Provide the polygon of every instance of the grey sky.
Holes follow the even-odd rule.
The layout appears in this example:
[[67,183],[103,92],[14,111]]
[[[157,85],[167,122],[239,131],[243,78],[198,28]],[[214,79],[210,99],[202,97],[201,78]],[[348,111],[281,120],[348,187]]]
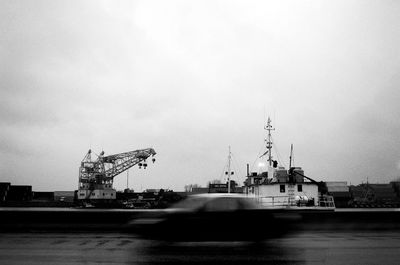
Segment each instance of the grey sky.
[[[108,154],[153,147],[158,154],[156,163],[144,171],[136,168],[130,170],[130,186],[137,190],[144,188],[169,188],[182,191],[184,184],[196,183],[204,185],[211,179],[220,179],[230,144],[236,160],[236,180],[241,183],[244,179],[247,163],[253,164],[266,136],[262,126],[269,114],[276,129],[274,136],[281,160],[288,165],[290,143],[295,144],[295,165],[303,167],[307,175],[318,180],[345,180],[355,184],[363,181],[384,182],[390,181],[400,176],[400,108],[398,104],[400,97],[400,3],[395,1],[85,1],[0,1],[0,180],[17,184],[32,184],[34,190],[72,190],[77,188],[79,163],[89,148],[98,153],[103,149]],[[126,173],[115,179],[117,189],[125,188]]]

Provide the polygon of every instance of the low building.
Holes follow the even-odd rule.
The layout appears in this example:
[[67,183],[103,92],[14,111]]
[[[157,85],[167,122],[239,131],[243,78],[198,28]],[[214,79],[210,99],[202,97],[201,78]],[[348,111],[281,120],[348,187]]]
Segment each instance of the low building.
[[31,201],[33,196],[32,190],[32,186],[28,185],[10,185],[7,194],[6,200],[9,201]]
[[48,202],[50,201],[54,201],[54,192],[46,192],[34,191],[33,194],[33,201],[44,201]]
[[73,191],[54,191],[54,201],[63,202],[74,202],[74,198],[75,192]]
[[9,190],[9,188],[11,184],[8,182],[0,182],[0,202],[5,202],[7,197],[7,194]]

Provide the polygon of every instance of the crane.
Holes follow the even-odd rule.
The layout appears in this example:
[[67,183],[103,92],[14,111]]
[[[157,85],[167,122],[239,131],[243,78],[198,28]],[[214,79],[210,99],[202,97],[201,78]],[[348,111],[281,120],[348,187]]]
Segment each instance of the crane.
[[92,152],[89,148],[89,150],[81,162],[79,169],[79,185],[77,194],[77,198],[79,201],[96,202],[109,202],[116,199],[116,191],[113,187],[113,183],[114,177],[136,165],[145,168],[147,167],[146,159],[152,156],[152,163],[156,162],[154,156],[156,153],[151,147],[146,149],[143,149],[105,156],[103,151],[98,155],[96,160],[92,161]]

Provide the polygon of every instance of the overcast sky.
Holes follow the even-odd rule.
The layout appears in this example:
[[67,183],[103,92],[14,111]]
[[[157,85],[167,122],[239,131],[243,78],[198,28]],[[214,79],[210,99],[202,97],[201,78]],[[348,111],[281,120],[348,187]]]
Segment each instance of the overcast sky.
[[[2,0],[0,4],[0,181],[30,185],[37,191],[74,190],[78,185],[78,168],[89,147],[97,154],[104,150],[107,155],[144,148],[153,147],[157,153],[157,162],[144,170],[136,167],[129,170],[130,187],[138,191],[147,188],[164,188],[183,190],[184,185],[194,183],[202,185],[213,179],[225,180],[222,173],[227,161],[229,145],[233,153],[234,179],[240,183],[244,182],[247,162],[253,171],[259,171],[257,158],[267,135],[263,127],[269,115],[276,129],[272,137],[279,153],[273,155],[288,167],[290,144],[294,144],[295,165],[303,167],[306,175],[316,180],[343,181],[355,184],[367,181],[382,183],[396,179],[400,174],[400,1],[319,1],[53,1],[28,1]],[[115,178],[115,187],[122,190],[126,185],[126,172]]]

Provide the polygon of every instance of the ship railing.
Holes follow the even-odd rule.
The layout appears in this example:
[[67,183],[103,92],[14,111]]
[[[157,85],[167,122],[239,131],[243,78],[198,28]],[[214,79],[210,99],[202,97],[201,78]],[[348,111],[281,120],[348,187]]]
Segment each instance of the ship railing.
[[335,205],[333,196],[325,195],[324,195],[319,198],[319,204],[318,202],[319,207],[334,208],[335,208]]
[[314,205],[314,204],[313,200],[304,202],[296,200],[291,199],[290,196],[287,196],[284,195],[280,196],[270,196],[256,197],[255,199],[258,204],[262,207],[273,208],[279,207],[304,206],[317,206],[323,208],[335,208],[335,204],[334,201],[333,196],[324,195],[319,198],[317,205]]
[[291,197],[282,195],[283,196],[270,196],[256,197],[256,202],[263,207],[285,207],[293,205],[295,205],[295,202],[290,202],[290,198]]

